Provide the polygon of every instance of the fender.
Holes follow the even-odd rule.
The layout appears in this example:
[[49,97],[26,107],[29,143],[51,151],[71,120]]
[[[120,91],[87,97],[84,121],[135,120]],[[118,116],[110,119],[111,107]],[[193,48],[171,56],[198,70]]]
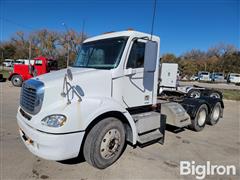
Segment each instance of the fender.
[[222,99],[209,97],[210,96],[205,96],[200,98],[203,99],[208,103],[211,108],[213,108],[214,107],[216,103],[220,102],[222,108],[224,108],[224,104]]
[[[215,106],[219,101],[223,110],[224,109],[224,104],[222,99],[209,97],[210,96],[203,96],[205,97],[201,97],[202,100],[203,98],[206,102],[209,108],[209,116],[211,114]],[[223,111],[221,113],[221,117],[223,117]]]
[[190,116],[192,120],[193,119],[196,117],[197,112],[199,108],[202,104],[207,104],[208,108],[209,106],[206,100],[198,98],[186,98],[181,102],[180,103],[184,108]]
[[[218,91],[219,90],[204,88],[206,89],[202,89],[200,90],[201,92],[201,96],[205,97],[203,96],[205,96],[209,97],[211,93],[218,93],[220,95],[220,99],[223,99],[223,95],[222,92]],[[208,98],[207,101],[209,101]],[[216,101],[214,100],[213,100],[214,102]]]
[[14,75],[18,75],[21,76],[22,80],[23,78],[24,77],[20,74],[16,73],[11,73],[8,78],[9,81],[11,81],[11,80]]
[[214,107],[216,103],[220,102],[223,109],[224,107],[224,105],[222,99],[209,97],[202,97],[198,98],[186,98],[181,102],[180,103],[184,108],[193,120],[195,118],[197,111],[202,104],[206,104],[208,107],[209,114],[211,114]]
[[[116,101],[114,99],[108,98],[98,98],[100,99],[94,99],[100,103],[95,104],[95,111],[88,114],[88,116],[84,121],[83,128],[85,129],[96,119],[103,114],[114,111],[119,112],[125,117],[129,124],[131,128],[132,132],[132,143],[135,144],[136,144],[137,140],[137,132],[136,127],[134,121],[128,111],[124,108]],[[86,99],[82,101],[88,101],[89,100]],[[91,106],[92,104],[93,102],[91,102]],[[89,104],[87,102],[85,103]],[[91,99],[93,100],[92,97]],[[86,105],[85,107],[87,107]]]
[[22,74],[16,73],[13,72],[13,74],[12,72],[8,78],[9,81],[11,81],[11,80],[14,75],[18,75],[21,76],[22,80],[24,81],[28,79],[29,78],[24,77]]

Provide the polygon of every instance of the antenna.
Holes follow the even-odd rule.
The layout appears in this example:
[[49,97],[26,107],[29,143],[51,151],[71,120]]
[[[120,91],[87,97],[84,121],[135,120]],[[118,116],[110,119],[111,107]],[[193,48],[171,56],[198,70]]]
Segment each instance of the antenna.
[[[66,30],[66,31],[68,34],[68,40],[67,38],[69,46],[72,45],[74,48],[75,46],[74,50],[76,54],[78,54],[78,50],[76,49],[77,45],[74,41],[71,35],[70,36],[70,32],[68,26],[67,27],[66,23],[63,22],[62,24]],[[84,32],[85,21],[83,21],[82,27],[83,25],[82,29],[81,38],[83,38],[83,30]],[[82,40],[81,43],[83,42]]]
[[85,24],[85,20],[83,20],[82,25],[81,39],[81,45],[83,42],[84,32]]
[[152,21],[151,30],[151,36],[150,40],[152,40],[153,31],[155,19],[156,9],[157,0],[154,0],[153,13]]

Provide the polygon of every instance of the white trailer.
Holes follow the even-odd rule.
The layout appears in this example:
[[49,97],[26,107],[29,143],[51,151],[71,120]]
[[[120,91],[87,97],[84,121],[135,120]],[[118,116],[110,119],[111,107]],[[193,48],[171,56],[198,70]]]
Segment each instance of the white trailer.
[[211,124],[217,123],[222,114],[222,103],[221,99],[215,99],[212,101],[205,99],[183,98],[181,102],[158,100],[157,97],[160,38],[149,34],[133,31],[122,31],[102,35],[90,38],[84,41],[80,49],[74,66],[69,68],[36,77],[24,82],[21,91],[20,104],[17,115],[17,120],[19,127],[20,134],[25,145],[34,154],[45,159],[58,161],[78,157],[82,152],[87,162],[97,168],[102,169],[107,167],[114,163],[121,155],[126,143],[136,146],[139,145],[143,146],[150,143],[157,142],[163,143],[166,122],[180,127],[184,127],[189,125],[198,132],[203,129],[207,121]]
[[34,64],[34,60],[24,59],[18,59],[13,63],[16,64],[20,64],[29,65],[29,64],[33,65]]
[[162,63],[160,66],[159,85],[159,90],[158,92],[160,96],[167,93],[168,97],[171,93],[182,93],[190,97],[194,98],[198,98],[201,96],[208,96],[216,98],[222,98],[223,96],[221,92],[214,89],[211,89],[198,86],[194,85],[195,86],[180,86],[178,80],[179,82],[178,71],[178,64],[176,63]]

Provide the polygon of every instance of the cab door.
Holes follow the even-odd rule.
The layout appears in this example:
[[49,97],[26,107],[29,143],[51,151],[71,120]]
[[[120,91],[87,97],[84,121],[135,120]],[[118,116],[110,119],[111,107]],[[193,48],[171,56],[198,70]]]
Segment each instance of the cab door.
[[[144,40],[135,40],[132,44],[131,49],[127,58],[127,60],[125,64],[124,75],[124,80],[123,95],[122,99],[124,104],[129,108],[134,107],[147,105],[151,105],[152,103],[152,96],[153,92],[151,88],[150,89],[146,87],[146,86],[150,87],[151,87],[153,82],[149,81],[146,80],[147,76],[144,76],[144,57],[146,41]],[[149,86],[149,82],[151,85]]]
[[36,76],[46,73],[45,67],[46,67],[45,63],[46,62],[41,59],[36,59],[34,65],[34,72],[35,70],[34,74],[35,72],[34,76]]

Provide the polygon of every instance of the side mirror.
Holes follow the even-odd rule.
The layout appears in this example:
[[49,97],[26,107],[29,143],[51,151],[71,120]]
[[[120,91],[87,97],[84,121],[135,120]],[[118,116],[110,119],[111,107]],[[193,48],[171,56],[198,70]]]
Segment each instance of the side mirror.
[[157,42],[151,41],[147,41],[146,45],[145,46],[144,64],[144,71],[149,72],[155,72],[156,68],[157,58],[158,49],[158,45]]

